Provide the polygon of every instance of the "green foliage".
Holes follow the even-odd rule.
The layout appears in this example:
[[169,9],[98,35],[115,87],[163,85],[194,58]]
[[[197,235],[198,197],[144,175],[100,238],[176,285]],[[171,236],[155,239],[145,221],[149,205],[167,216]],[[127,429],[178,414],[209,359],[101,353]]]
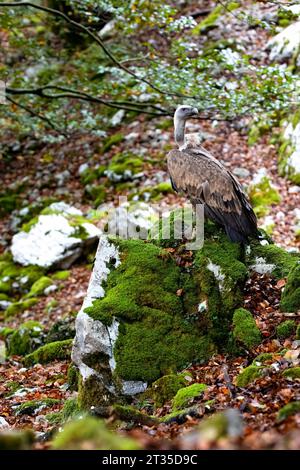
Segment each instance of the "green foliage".
[[178,411],[188,407],[189,406],[190,406],[194,399],[200,396],[207,388],[208,387],[204,384],[200,383],[195,383],[191,385],[184,388],[181,388],[176,394],[172,401],[172,408],[174,411]]
[[276,331],[278,337],[283,339],[287,338],[295,333],[296,328],[296,324],[294,320],[286,320],[277,326]]
[[277,415],[277,421],[280,422],[281,422],[294,415],[300,412],[300,401],[295,401],[289,403],[280,409]]
[[24,357],[24,364],[26,368],[30,366],[38,363],[43,364],[58,360],[70,359],[73,340],[71,339],[62,341],[58,341],[51,343],[45,344],[47,345],[42,346],[30,354]]
[[287,278],[287,283],[284,290],[282,294],[280,305],[281,310],[287,312],[295,312],[299,310],[300,306],[300,263],[296,263],[292,268]]
[[236,385],[239,387],[247,387],[250,383],[254,382],[257,378],[261,377],[261,371],[263,367],[260,367],[255,365],[251,365],[247,367],[236,377]]
[[252,315],[249,311],[243,308],[235,310],[232,321],[233,325],[233,334],[234,338],[244,346],[249,349],[250,349],[256,346],[260,343],[262,338],[259,328],[258,328]]

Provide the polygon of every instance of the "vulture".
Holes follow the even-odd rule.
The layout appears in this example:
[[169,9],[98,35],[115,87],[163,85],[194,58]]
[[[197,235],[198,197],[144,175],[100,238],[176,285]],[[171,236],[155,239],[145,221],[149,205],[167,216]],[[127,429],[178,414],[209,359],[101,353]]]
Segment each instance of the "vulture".
[[168,169],[173,189],[177,192],[183,192],[189,199],[193,205],[204,204],[204,211],[205,217],[213,221],[224,228],[229,239],[233,242],[249,243],[249,238],[260,238],[257,226],[257,220],[249,201],[237,179],[215,158],[194,139],[193,135],[185,134],[185,126],[187,119],[198,116],[198,110],[192,106],[182,105],[176,109],[174,116],[174,137],[178,148],[169,152],[167,157]]

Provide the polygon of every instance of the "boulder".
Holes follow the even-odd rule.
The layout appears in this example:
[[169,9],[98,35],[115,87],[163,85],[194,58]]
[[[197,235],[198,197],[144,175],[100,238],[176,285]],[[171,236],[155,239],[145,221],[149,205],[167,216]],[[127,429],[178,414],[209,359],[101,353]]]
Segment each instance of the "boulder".
[[22,227],[22,230],[13,237],[11,249],[14,261],[24,266],[35,265],[45,268],[67,269],[90,247],[95,244],[100,234],[100,230],[84,218],[81,211],[62,202],[52,204],[42,211],[41,214]]
[[[217,351],[231,352],[242,344],[250,349],[260,343],[261,335],[250,313],[245,310],[235,310],[243,307],[243,287],[259,259],[268,268],[267,272],[279,279],[287,275],[298,259],[298,255],[288,253],[265,240],[253,242],[246,255],[242,247],[229,241],[221,229],[210,223],[205,225],[206,237],[203,249],[187,254],[184,246],[162,248],[160,240],[154,241],[101,236],[87,294],[76,320],[76,334],[71,357],[79,370],[79,406],[85,409],[92,407],[103,408],[117,402],[121,403],[130,397],[141,393],[164,375],[171,377],[191,364],[205,362]],[[245,338],[244,332],[245,324],[252,336]],[[184,264],[177,260],[183,255]]]

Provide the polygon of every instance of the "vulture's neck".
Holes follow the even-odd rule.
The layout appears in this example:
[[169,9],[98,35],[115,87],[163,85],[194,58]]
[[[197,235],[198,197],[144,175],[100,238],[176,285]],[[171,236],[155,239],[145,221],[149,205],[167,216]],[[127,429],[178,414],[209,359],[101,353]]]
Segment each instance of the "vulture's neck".
[[185,120],[180,119],[176,116],[175,115],[174,122],[174,135],[175,141],[179,147],[179,148],[183,146],[185,143]]

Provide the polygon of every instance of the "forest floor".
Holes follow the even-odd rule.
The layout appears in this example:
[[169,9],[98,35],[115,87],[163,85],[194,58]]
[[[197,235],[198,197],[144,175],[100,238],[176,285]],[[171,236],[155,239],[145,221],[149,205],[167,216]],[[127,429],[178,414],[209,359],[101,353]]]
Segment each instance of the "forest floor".
[[[191,366],[192,383],[205,383],[208,387],[201,398],[196,398],[192,404],[198,406],[198,417],[187,416],[183,423],[175,421],[168,424],[124,426],[122,431],[136,438],[144,448],[167,449],[196,449],[217,448],[250,449],[280,448],[295,449],[300,447],[300,414],[295,414],[281,422],[276,419],[278,410],[289,402],[300,399],[299,381],[286,379],[280,373],[292,363],[296,367],[300,362],[300,342],[291,337],[281,340],[276,337],[275,328],[284,319],[296,318],[298,314],[288,314],[279,311],[280,292],[285,283],[284,278],[277,283],[266,275],[253,274],[244,290],[244,306],[252,312],[264,338],[260,346],[234,359],[221,355],[214,355],[207,365]],[[157,118],[150,120],[141,115],[130,123],[118,126],[112,131],[133,136],[115,145],[105,154],[101,154],[101,139],[78,133],[68,142],[57,144],[39,144],[28,138],[18,144],[11,161],[0,160],[0,171],[3,188],[8,188],[17,181],[27,180],[22,196],[28,205],[38,198],[52,196],[57,200],[64,200],[86,213],[92,208],[78,171],[80,166],[88,161],[90,168],[98,164],[106,164],[118,152],[134,150],[144,156],[143,178],[138,182],[137,191],[154,181],[158,173],[163,181],[168,181],[165,144],[172,142],[172,123],[168,128],[158,129],[164,119]],[[248,170],[248,177],[238,179],[247,187],[257,170],[264,167],[281,196],[281,203],[270,207],[270,215],[274,217],[275,227],[272,235],[273,241],[283,247],[295,249],[300,248],[300,241],[294,235],[295,214],[294,210],[300,207],[300,188],[277,174],[278,147],[269,143],[270,133],[265,135],[254,145],[248,146],[247,124],[238,127],[235,123],[200,121],[201,129],[211,136],[202,145],[210,151],[231,171],[240,168]],[[46,365],[36,365],[30,368],[23,367],[22,357],[12,356],[0,365],[0,414],[12,428],[33,428],[41,438],[35,448],[48,448],[46,439],[54,426],[48,422],[44,415],[61,409],[65,400],[76,395],[67,388],[67,375],[68,361],[55,361]],[[8,319],[0,318],[1,325],[15,328],[27,320],[39,320],[48,330],[56,321],[78,312],[85,295],[91,273],[91,266],[84,260],[71,268],[71,276],[66,280],[60,282],[60,289],[41,298],[37,304],[21,314]],[[241,413],[245,427],[242,435],[237,438],[226,437],[215,442],[199,438],[197,433],[190,433],[203,417],[227,408],[237,408]],[[273,356],[264,375],[244,388],[235,386],[235,378],[243,368],[251,364],[254,358],[263,352],[272,352]],[[246,25],[234,28],[236,19],[232,17],[232,30],[223,35],[242,35],[249,51],[261,49],[266,40],[267,33],[258,29],[249,29]],[[44,408],[36,415],[17,415],[14,411],[17,406],[26,401],[53,397],[60,400],[57,404]],[[8,248],[13,235],[12,214],[0,219],[0,253]],[[184,199],[172,192],[163,196],[159,203],[174,207],[183,204]],[[113,186],[107,190],[106,202],[110,201],[117,205],[119,196],[128,193]],[[158,418],[170,412],[170,403],[154,412]],[[4,138],[7,145],[15,145],[14,136],[6,134]],[[60,175],[67,171],[63,184],[59,185]],[[287,350],[287,357],[275,354],[283,349]],[[259,61],[267,60],[267,53],[261,53]],[[20,392],[12,393],[16,383]],[[48,155],[54,155],[54,160],[49,162]],[[51,302],[55,306],[46,309]],[[211,400],[209,407],[203,404]],[[214,34],[223,34],[218,30]]]

